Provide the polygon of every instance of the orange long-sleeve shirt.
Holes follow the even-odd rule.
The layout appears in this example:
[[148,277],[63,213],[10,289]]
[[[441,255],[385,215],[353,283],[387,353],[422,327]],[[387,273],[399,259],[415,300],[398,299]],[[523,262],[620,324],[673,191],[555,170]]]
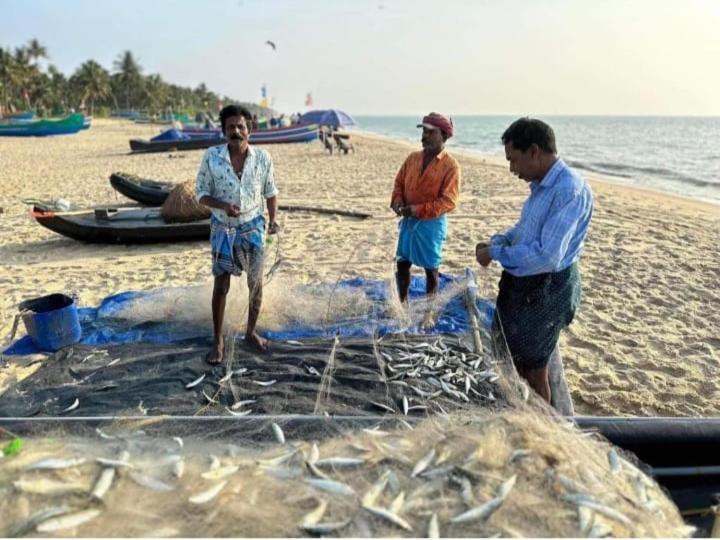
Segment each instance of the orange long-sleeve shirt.
[[459,163],[443,149],[432,161],[423,173],[422,169],[423,159],[423,151],[414,152],[410,154],[401,167],[396,176],[390,204],[400,200],[405,205],[416,205],[416,217],[423,219],[429,219],[436,218],[455,209],[459,199],[460,181],[461,177]]

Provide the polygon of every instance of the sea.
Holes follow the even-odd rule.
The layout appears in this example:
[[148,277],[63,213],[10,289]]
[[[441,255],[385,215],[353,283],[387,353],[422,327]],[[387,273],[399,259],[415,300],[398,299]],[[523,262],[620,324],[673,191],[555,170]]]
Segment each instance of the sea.
[[[593,176],[604,177],[612,181],[720,204],[720,117],[580,116],[538,116],[553,127],[560,156],[570,165]],[[456,135],[448,141],[447,148],[456,148],[485,157],[505,159],[503,146],[500,141],[503,132],[517,116],[457,116],[453,118]],[[419,147],[420,134],[416,126],[420,119],[412,116],[356,116],[353,129],[417,142]]]

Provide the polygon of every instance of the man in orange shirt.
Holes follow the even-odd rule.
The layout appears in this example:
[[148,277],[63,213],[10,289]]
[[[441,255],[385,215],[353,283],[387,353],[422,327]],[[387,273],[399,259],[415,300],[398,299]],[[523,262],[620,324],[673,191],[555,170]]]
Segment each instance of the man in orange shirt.
[[[398,291],[401,302],[406,302],[410,283],[410,271],[413,264],[425,268],[428,299],[432,299],[437,293],[442,252],[447,233],[447,213],[455,208],[459,199],[460,177],[460,167],[456,160],[445,151],[444,144],[453,134],[454,128],[451,118],[433,112],[423,118],[422,123],[417,126],[423,128],[421,142],[424,150],[411,153],[405,161],[396,176],[391,199],[391,208],[398,216],[402,216],[399,226],[399,237],[396,254]],[[435,323],[429,304],[422,326],[429,330]]]

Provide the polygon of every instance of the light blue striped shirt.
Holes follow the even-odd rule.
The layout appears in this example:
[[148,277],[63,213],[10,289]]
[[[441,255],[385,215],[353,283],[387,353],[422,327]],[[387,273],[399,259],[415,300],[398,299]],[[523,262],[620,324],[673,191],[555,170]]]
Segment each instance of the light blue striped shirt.
[[583,248],[593,209],[593,196],[589,185],[561,159],[557,160],[541,181],[530,182],[530,194],[523,207],[518,223],[503,233],[491,237],[490,256],[502,265],[510,274],[520,277],[564,270],[578,260]]

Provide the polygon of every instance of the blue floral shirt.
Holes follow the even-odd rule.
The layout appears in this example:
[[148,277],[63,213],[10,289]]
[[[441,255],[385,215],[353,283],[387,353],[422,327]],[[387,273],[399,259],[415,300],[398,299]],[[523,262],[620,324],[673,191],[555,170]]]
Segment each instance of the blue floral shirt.
[[263,200],[276,196],[279,192],[274,181],[272,159],[267,151],[249,145],[241,179],[235,172],[232,165],[227,144],[210,147],[204,154],[196,180],[196,196],[198,201],[204,196],[209,196],[224,202],[233,203],[240,207],[241,214],[236,217],[230,217],[223,210],[212,208],[213,222],[230,227],[237,227],[264,213]]

